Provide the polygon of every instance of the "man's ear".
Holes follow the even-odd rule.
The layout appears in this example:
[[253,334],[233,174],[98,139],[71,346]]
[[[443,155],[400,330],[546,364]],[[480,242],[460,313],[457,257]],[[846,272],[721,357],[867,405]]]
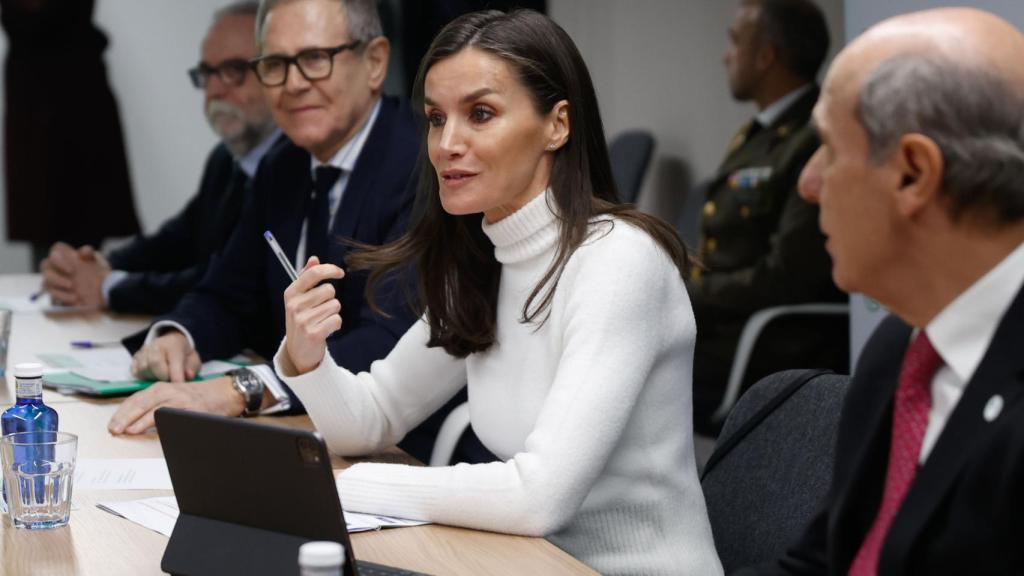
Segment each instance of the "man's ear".
[[365,48],[363,57],[364,62],[368,69],[368,82],[371,89],[375,92],[379,92],[384,82],[387,72],[390,50],[390,44],[387,38],[380,36],[370,41]]
[[778,57],[778,51],[775,45],[762,41],[756,52],[755,59],[755,66],[757,70],[762,71],[768,70],[774,64]]
[[893,160],[900,176],[895,200],[900,213],[909,218],[915,216],[938,197],[944,173],[944,159],[938,145],[930,138],[923,134],[905,134],[899,141]]

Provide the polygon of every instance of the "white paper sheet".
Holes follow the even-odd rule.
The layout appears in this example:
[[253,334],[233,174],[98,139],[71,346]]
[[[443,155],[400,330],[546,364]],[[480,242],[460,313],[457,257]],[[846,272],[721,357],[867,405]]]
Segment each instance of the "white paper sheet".
[[0,309],[6,309],[16,312],[23,313],[27,312],[32,313],[49,313],[72,312],[91,310],[96,308],[80,306],[66,306],[53,303],[49,295],[44,295],[33,301],[28,295],[21,297],[8,297],[0,298]]
[[125,348],[118,346],[116,347],[105,347],[77,350],[71,350],[54,353],[40,353],[36,356],[50,367],[76,370],[83,369],[101,369],[130,368],[131,362],[131,356]]
[[98,508],[124,518],[169,537],[175,525],[179,512],[175,497],[169,496],[119,502],[101,502],[96,504]]
[[[97,503],[97,507],[170,537],[179,512],[176,499],[172,496],[113,502],[108,501]],[[345,512],[345,518],[348,530],[351,533],[381,529],[424,525],[429,523],[382,516]]]
[[93,367],[89,368],[75,368],[69,371],[84,378],[99,382],[123,382],[135,380],[131,372],[130,367]]
[[388,528],[417,526],[429,524],[428,522],[403,519],[399,518],[351,512],[346,511],[344,514],[348,530],[351,533]]
[[80,459],[76,462],[73,486],[75,492],[86,490],[115,490],[172,489],[171,483],[165,460],[161,458],[151,458],[149,459]]
[[219,360],[212,360],[202,364],[199,374],[199,376],[206,377],[222,374],[231,370],[238,368],[238,364]]

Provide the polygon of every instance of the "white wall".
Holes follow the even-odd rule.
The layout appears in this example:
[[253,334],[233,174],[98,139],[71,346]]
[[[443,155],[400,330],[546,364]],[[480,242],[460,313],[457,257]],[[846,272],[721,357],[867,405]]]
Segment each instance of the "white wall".
[[106,57],[111,84],[119,100],[138,212],[144,229],[151,232],[165,219],[179,210],[187,199],[196,192],[203,161],[217,140],[205,121],[202,111],[203,93],[190,84],[186,71],[198,62],[201,42],[215,10],[229,2],[222,0],[176,0],[169,2],[158,0],[99,0],[95,19],[111,40]]
[[[752,104],[738,104],[730,98],[722,57],[727,41],[727,29],[738,1],[706,0],[636,0],[628,2],[617,0],[549,0],[549,13],[575,40],[587,63],[596,86],[608,136],[633,128],[652,130],[657,140],[654,162],[641,192],[640,207],[666,218],[675,218],[688,186],[711,176],[724,156],[727,144],[737,129],[757,112]],[[817,0],[825,12],[833,39],[833,51],[843,42],[842,0]]]

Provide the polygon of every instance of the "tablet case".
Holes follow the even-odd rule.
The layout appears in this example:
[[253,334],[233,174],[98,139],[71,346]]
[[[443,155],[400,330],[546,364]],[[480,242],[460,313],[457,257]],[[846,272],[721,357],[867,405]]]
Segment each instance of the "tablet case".
[[[318,433],[161,407],[154,416],[180,512],[161,563],[162,571],[185,575],[299,575],[298,554],[299,545],[313,540],[331,540],[343,544],[346,552],[345,576],[358,574],[327,449]],[[372,564],[374,573],[412,574]]]

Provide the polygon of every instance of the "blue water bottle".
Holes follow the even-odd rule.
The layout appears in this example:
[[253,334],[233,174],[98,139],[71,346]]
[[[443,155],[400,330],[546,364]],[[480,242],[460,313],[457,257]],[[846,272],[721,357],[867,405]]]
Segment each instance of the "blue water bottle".
[[[16,404],[5,411],[0,419],[0,427],[3,435],[26,432],[39,434],[39,441],[43,441],[47,438],[46,433],[56,432],[58,428],[58,413],[53,409],[42,402],[42,365],[37,363],[20,363],[15,366],[14,373],[16,384]],[[47,454],[16,453],[14,454],[16,463],[47,459]],[[6,486],[4,486],[4,496],[6,502]],[[29,450],[29,447],[18,450]],[[41,490],[37,493],[42,494]]]

